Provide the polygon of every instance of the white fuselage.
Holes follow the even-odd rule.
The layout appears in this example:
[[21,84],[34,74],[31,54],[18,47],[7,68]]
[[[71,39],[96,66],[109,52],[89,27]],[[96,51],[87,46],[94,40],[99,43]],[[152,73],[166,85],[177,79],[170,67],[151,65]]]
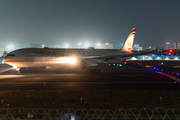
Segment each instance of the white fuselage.
[[40,67],[55,66],[63,64],[74,64],[74,62],[78,63],[79,60],[86,59],[105,59],[113,56],[117,56],[129,54],[128,52],[112,49],[64,49],[38,48],[24,48],[26,49],[21,49],[10,52],[4,59],[4,62],[13,66],[15,66],[19,68],[22,67]]

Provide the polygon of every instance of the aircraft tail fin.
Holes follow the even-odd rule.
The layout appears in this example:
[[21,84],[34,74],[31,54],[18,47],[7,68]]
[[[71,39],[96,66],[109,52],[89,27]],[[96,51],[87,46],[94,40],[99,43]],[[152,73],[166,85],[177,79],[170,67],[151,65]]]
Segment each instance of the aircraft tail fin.
[[131,52],[134,40],[136,28],[133,28],[127,38],[125,42],[120,51]]

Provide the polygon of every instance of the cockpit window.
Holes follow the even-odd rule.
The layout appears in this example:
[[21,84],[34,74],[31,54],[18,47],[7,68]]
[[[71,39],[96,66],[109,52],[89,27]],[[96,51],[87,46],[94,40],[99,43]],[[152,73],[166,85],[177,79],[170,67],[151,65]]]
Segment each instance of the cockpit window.
[[6,56],[15,56],[15,54],[9,54]]

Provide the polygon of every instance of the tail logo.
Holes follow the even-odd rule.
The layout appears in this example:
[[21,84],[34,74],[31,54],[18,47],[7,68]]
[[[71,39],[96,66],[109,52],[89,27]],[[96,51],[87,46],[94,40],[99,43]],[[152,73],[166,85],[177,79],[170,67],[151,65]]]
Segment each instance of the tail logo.
[[129,41],[127,43],[128,48],[126,49],[131,50],[132,43],[133,42]]
[[129,41],[127,42],[128,46],[131,46],[133,44],[131,43],[133,42]]

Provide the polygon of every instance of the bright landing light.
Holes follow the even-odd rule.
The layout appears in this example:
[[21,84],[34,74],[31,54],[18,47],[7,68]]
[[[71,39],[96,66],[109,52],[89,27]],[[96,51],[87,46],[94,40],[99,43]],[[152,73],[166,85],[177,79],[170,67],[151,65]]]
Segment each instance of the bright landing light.
[[69,61],[69,63],[74,64],[77,62],[76,58],[70,58]]
[[13,69],[17,69],[17,66],[13,65]]
[[13,65],[13,69],[16,69],[16,71],[19,71],[19,67],[18,69],[17,66]]
[[59,58],[57,59],[59,63],[63,63],[76,64],[77,60],[75,57],[62,57],[64,58]]

